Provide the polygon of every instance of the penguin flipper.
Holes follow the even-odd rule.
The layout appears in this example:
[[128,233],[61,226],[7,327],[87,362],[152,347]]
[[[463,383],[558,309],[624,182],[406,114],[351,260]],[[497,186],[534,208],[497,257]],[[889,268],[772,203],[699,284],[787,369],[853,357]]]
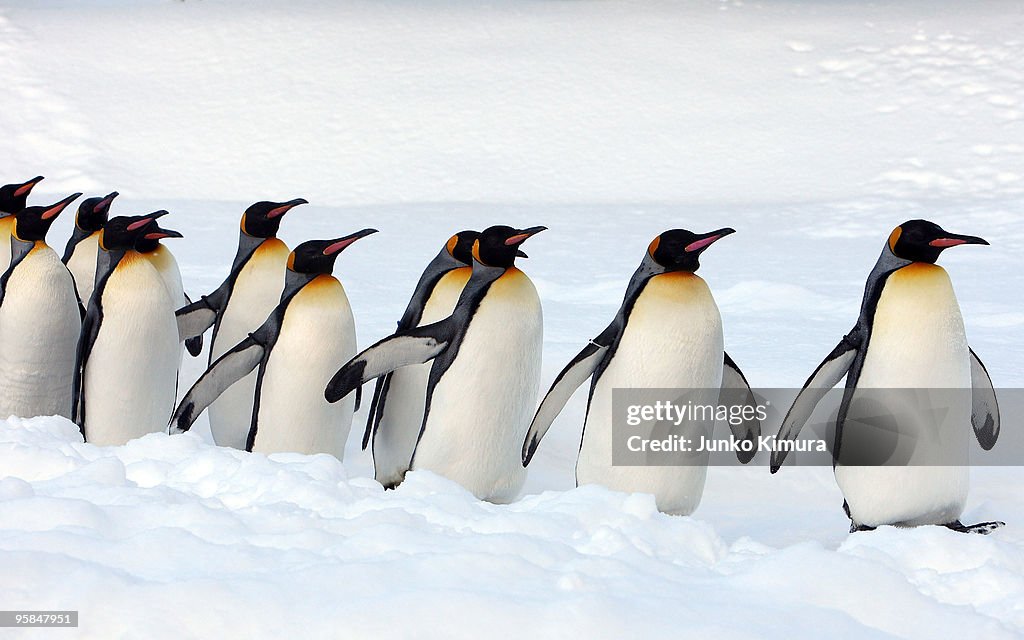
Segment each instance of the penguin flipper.
[[[757,407],[757,402],[748,382],[740,369],[727,353],[724,353],[724,361],[722,382],[720,396],[720,404],[726,406]],[[735,424],[730,419],[729,426],[736,440],[756,442],[761,432],[761,425],[756,415],[750,415],[750,419],[744,419]],[[756,452],[756,447],[746,451],[737,448],[736,455],[741,463],[746,464],[751,460]]]
[[382,412],[382,403],[389,387],[391,373],[378,378],[375,385],[374,392],[368,414],[367,421],[362,441],[362,450],[366,450],[369,444],[372,435],[379,423],[380,415]]
[[[185,340],[185,346],[191,356],[198,357],[202,351],[204,339],[202,332],[200,334]],[[185,293],[185,299],[189,305],[193,304],[193,300]]]
[[977,440],[983,449],[987,451],[993,448],[998,438],[1000,429],[1000,419],[997,399],[992,382],[987,370],[974,351],[969,349],[970,358],[972,385],[972,413],[971,420]]
[[449,344],[446,320],[396,334],[380,341],[359,354],[338,370],[326,387],[325,398],[332,403],[341,399],[366,382],[389,373],[401,367],[428,362],[443,352]]
[[89,305],[83,320],[76,353],[76,362],[73,374],[72,401],[72,418],[85,438],[85,421],[84,376],[88,360],[99,333],[100,326],[102,321],[102,313],[97,305]]
[[575,391],[588,379],[593,375],[607,355],[615,334],[613,324],[600,335],[585,346],[562,370],[555,379],[536,412],[523,444],[522,455],[522,463],[525,468],[530,462],[540,442],[553,422]]
[[[777,441],[794,440],[820,401],[850,370],[861,343],[859,333],[855,331],[845,337],[819,365],[804,384],[783,421],[777,436]],[[788,452],[788,447],[778,447],[771,455],[771,473],[776,473],[783,463]]]
[[257,331],[231,349],[215,361],[191,388],[179,404],[170,420],[170,431],[187,432],[196,418],[230,386],[253,371],[264,359],[267,350],[264,341],[259,339],[261,331]]
[[219,313],[224,307],[230,294],[227,282],[208,296],[203,296],[198,300],[176,311],[176,317],[180,340],[185,341],[201,335],[216,322]]

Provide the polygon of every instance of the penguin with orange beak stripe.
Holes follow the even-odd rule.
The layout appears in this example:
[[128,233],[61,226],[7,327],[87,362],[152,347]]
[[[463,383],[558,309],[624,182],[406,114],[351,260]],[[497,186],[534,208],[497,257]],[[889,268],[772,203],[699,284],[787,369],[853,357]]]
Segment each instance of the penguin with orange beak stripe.
[[0,269],[5,270],[9,266],[11,258],[11,244],[10,240],[14,224],[14,214],[27,207],[27,198],[35,186],[45,178],[38,176],[23,183],[8,184],[0,188]]
[[171,431],[186,432],[198,416],[227,389],[254,371],[258,374],[245,450],[261,452],[329,453],[342,460],[355,408],[353,400],[332,405],[324,399],[322,391],[335,369],[354,355],[356,345],[354,317],[343,286],[331,273],[340,253],[361,238],[376,233],[376,229],[365,229],[348,236],[330,240],[315,240],[302,243],[290,254],[286,282],[279,304],[260,327],[214,362],[182,399],[171,419]]
[[79,205],[72,235],[66,245],[62,261],[73,275],[78,293],[83,306],[87,306],[94,287],[96,266],[99,249],[98,245],[99,235],[108,218],[110,207],[113,201],[119,194],[115,191],[103,197],[88,198]]
[[81,194],[75,194],[49,206],[24,208],[14,215],[15,223],[9,243],[12,251],[10,265],[0,279],[0,417],[71,416],[75,352],[81,325],[80,309],[72,278],[53,250],[45,242],[47,232],[58,215]]
[[483,231],[474,244],[472,274],[449,317],[430,324],[399,331],[358,354],[334,375],[324,393],[330,403],[343,399],[366,382],[406,366],[431,362],[421,427],[409,468],[430,470],[459,483],[479,498],[500,504],[512,501],[519,493],[527,475],[518,455],[538,393],[543,332],[541,304],[532,281],[514,265],[517,257],[526,257],[519,246],[546,227],[518,229],[496,225]]
[[[176,312],[181,340],[189,341],[213,327],[209,359],[211,364],[258,328],[279,303],[286,276],[289,249],[276,236],[284,216],[295,207],[307,203],[306,199],[299,198],[286,202],[258,202],[248,207],[241,218],[238,248],[228,276],[216,290]],[[210,427],[216,445],[245,449],[250,428],[257,374],[253,373],[224,392],[210,408]]]
[[[401,368],[377,379],[363,440],[363,449],[372,441],[375,479],[388,489],[399,485],[409,467],[420,431],[430,368],[429,363]],[[452,236],[423,272],[398,326],[400,331],[442,320],[451,314],[472,271],[472,246],[479,236],[477,231],[463,230]]]
[[[833,448],[834,474],[845,499],[843,507],[851,521],[851,532],[884,526],[942,525],[959,532],[987,534],[1004,523],[995,521],[966,526],[959,521],[967,498],[969,467],[966,463],[971,428],[983,449],[992,449],[999,435],[999,412],[993,384],[982,362],[968,344],[963,319],[948,274],[934,263],[945,249],[962,245],[988,245],[983,238],[951,233],[926,220],[909,220],[893,230],[866,282],[858,322],[808,378],[784,420],[776,440],[793,441],[825,393],[846,376],[844,393],[836,416]],[[774,474],[785,461],[787,448],[781,447],[772,454],[771,469]],[[907,390],[916,394],[914,404],[905,403]],[[878,456],[898,453],[892,461]]]
[[147,215],[111,218],[101,231],[95,288],[88,306],[79,341],[75,371],[73,418],[88,442],[101,445],[121,445],[132,439],[164,430],[175,403],[180,348],[174,304],[158,271],[136,248],[138,243],[182,236],[178,232],[160,228],[156,220],[168,212],[158,211]]
[[[681,229],[668,230],[653,240],[629,283],[622,304],[610,325],[594,339],[559,373],[537,411],[522,447],[522,465],[528,465],[548,428],[578,387],[591,379],[587,409],[576,468],[577,484],[600,484],[619,491],[653,493],[660,511],[681,516],[692,513],[700,503],[707,472],[705,460],[673,466],[617,466],[613,464],[612,398],[614,389],[679,389],[699,396],[688,398],[696,404],[717,405],[727,395],[738,393],[737,399],[746,405],[753,404],[753,396],[742,372],[725,351],[720,313],[708,286],[696,273],[702,253],[718,240],[735,232],[730,227],[700,234]],[[755,442],[760,433],[760,423],[755,417],[731,425],[735,439]],[[692,438],[702,435],[710,438],[713,420],[691,420],[675,426]],[[738,458],[746,464],[754,453],[737,451]]]

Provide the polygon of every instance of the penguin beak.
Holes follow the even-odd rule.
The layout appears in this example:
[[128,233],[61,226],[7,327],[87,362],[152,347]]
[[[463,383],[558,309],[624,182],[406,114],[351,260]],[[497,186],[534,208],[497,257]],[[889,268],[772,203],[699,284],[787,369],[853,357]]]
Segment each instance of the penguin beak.
[[281,204],[267,213],[266,217],[270,219],[276,218],[282,216],[296,206],[303,204],[308,204],[308,201],[302,198],[298,198]]
[[109,209],[110,206],[115,198],[120,194],[116,191],[111,193],[106,196],[99,202],[94,206],[93,211],[94,213],[98,214]]
[[29,194],[36,184],[37,184],[45,178],[42,176],[38,176],[28,181],[15,190],[14,195],[18,197]]
[[157,227],[154,231],[145,234],[143,237],[149,240],[158,240],[166,238],[182,238],[183,236],[180,232],[172,230]]
[[715,242],[722,238],[735,232],[735,230],[727,227],[714,231],[705,234],[698,239],[688,245],[683,249],[687,252],[697,252],[702,251]]
[[165,210],[160,210],[147,215],[143,218],[132,223],[127,226],[127,231],[136,231],[154,222],[158,218],[162,217],[168,214],[169,212]]
[[[516,234],[510,237],[505,240],[505,246],[511,246],[518,245],[524,242],[532,236],[548,229],[544,226],[536,226],[530,228],[518,230]],[[517,250],[516,256],[524,258],[528,258],[527,254],[521,250]]]
[[72,202],[82,195],[82,193],[75,193],[56,203],[47,208],[41,215],[41,220],[51,220],[55,218]]
[[929,242],[930,246],[942,249],[965,244],[988,245],[991,243],[980,237],[948,233],[943,236],[934,239]]
[[376,229],[367,228],[345,237],[335,240],[323,250],[323,255],[330,256],[340,252],[361,238],[371,235],[378,232]]

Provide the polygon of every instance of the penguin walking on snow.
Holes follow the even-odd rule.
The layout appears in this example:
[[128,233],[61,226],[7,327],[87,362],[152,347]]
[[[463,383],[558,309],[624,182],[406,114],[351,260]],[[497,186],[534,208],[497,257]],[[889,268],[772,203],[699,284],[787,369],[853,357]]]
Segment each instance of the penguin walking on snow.
[[[400,368],[377,379],[362,445],[365,450],[371,438],[375,477],[385,488],[393,488],[400,484],[410,464],[422,424],[424,406],[431,365],[419,364]],[[472,272],[472,246],[480,233],[473,231],[461,231],[450,238],[422,274],[398,326],[399,332],[441,320],[451,315],[462,291]]]
[[98,241],[100,232],[108,219],[109,209],[113,201],[119,194],[115,191],[104,197],[88,198],[81,203],[77,212],[73,233],[66,246],[62,261],[68,268],[74,278],[78,294],[83,306],[87,306],[94,286],[96,267],[99,252]]
[[300,244],[290,256],[286,283],[279,304],[260,327],[214,362],[182,399],[171,420],[172,429],[186,431],[202,411],[228,388],[252,372],[258,371],[246,450],[261,452],[329,453],[342,460],[354,410],[354,400],[333,404],[326,402],[322,391],[339,364],[348,361],[355,353],[355,325],[348,299],[340,282],[331,275],[335,261],[343,250],[359,239],[377,232],[373,229],[366,229],[343,238],[311,241]]
[[[238,248],[229,275],[214,292],[177,311],[180,339],[185,340],[199,336],[212,326],[213,332],[209,360],[211,364],[258,328],[278,304],[285,281],[289,251],[286,245],[276,237],[283,216],[294,207],[308,202],[302,198],[284,202],[258,202],[250,206],[241,217]],[[217,445],[244,449],[249,434],[257,376],[255,372],[224,391],[209,409],[211,433]]]
[[[612,462],[613,432],[612,394],[614,389],[679,389],[695,395],[687,399],[698,405],[718,405],[720,397],[733,396],[746,405],[754,405],[752,393],[741,371],[724,350],[720,312],[705,281],[696,274],[701,254],[716,241],[735,231],[725,228],[699,235],[683,229],[668,230],[653,240],[629,283],[622,303],[612,323],[594,339],[561,371],[539,407],[522,448],[522,465],[527,466],[552,422],[578,387],[591,379],[586,417],[576,468],[577,484],[600,484],[619,491],[653,493],[660,511],[684,516],[693,512],[701,500],[707,472],[706,458],[675,466],[615,466]],[[710,437],[714,424],[713,416],[708,420],[693,419],[676,426],[694,442],[699,436]],[[737,440],[755,441],[761,432],[757,417],[730,425]],[[744,464],[754,456],[753,451],[736,453]]]
[[[1004,523],[991,521],[967,527],[958,521],[966,502],[969,468],[966,461],[970,427],[984,450],[993,448],[999,433],[999,416],[995,393],[985,367],[967,342],[963,320],[948,274],[935,263],[943,249],[966,244],[989,244],[981,238],[950,233],[928,220],[909,220],[893,230],[867,280],[858,322],[810,376],[788,412],[777,437],[778,441],[793,441],[824,394],[846,376],[845,388],[835,423],[833,450],[835,477],[845,499],[844,507],[851,522],[851,532],[882,526],[942,525],[960,532],[988,533]],[[911,443],[896,459],[900,464],[864,464],[866,459],[894,442],[899,449]],[[906,403],[904,390],[934,393],[922,404]],[[772,454],[771,469],[775,473],[784,462],[788,448],[780,447]],[[879,404],[898,419],[879,422]]]
[[541,358],[542,330],[541,304],[533,284],[515,265],[516,256],[525,257],[519,246],[545,226],[519,230],[499,225],[483,231],[473,245],[473,272],[449,318],[398,332],[360,353],[334,375],[324,393],[329,402],[337,402],[366,382],[406,366],[432,361],[420,431],[410,468],[431,470],[461,484],[479,498],[498,503],[514,500],[525,480],[526,471],[520,461],[519,449],[527,429],[538,389]]
[[45,241],[46,234],[56,217],[81,194],[75,194],[50,206],[25,208],[15,214],[15,223],[10,240],[12,260],[0,280],[0,417],[71,416],[72,392],[76,346],[81,324],[80,308],[71,275]]
[[89,303],[78,346],[74,395],[73,417],[88,442],[103,445],[119,445],[148,433],[163,431],[174,408],[180,350],[174,304],[159,273],[147,259],[135,249],[137,241],[182,236],[178,232],[160,228],[156,220],[167,212],[161,211],[149,215],[111,218],[99,237],[100,250],[95,288]]
[[14,214],[27,207],[27,197],[38,183],[44,179],[41,175],[19,184],[10,184],[0,187],[0,269],[6,270],[10,263],[11,257],[11,239],[14,223]]

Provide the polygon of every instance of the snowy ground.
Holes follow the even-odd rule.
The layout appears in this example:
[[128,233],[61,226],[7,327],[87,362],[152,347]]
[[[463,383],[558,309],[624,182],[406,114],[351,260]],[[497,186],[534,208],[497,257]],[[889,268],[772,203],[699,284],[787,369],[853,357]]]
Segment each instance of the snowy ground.
[[[722,309],[728,349],[755,386],[798,386],[854,321],[864,279],[893,225],[924,216],[953,231],[986,236],[993,246],[952,249],[942,259],[955,283],[972,343],[1000,388],[1024,387],[1024,308],[1024,16],[1016,3],[660,3],[422,3],[111,0],[99,3],[0,1],[0,133],[4,182],[46,175],[32,201],[50,202],[74,190],[121,193],[117,214],[167,208],[186,238],[173,244],[191,293],[209,292],[222,280],[234,251],[239,213],[252,200],[306,197],[313,203],[288,214],[281,236],[290,244],[374,226],[383,232],[347,250],[336,266],[354,305],[361,345],[390,333],[422,268],[453,230],[503,223],[551,228],[529,242],[523,267],[539,286],[546,318],[543,387],[586,340],[606,325],[651,237],[670,227],[738,229],[706,254],[702,270]],[[82,444],[73,425],[52,418],[0,423],[0,609],[79,609],[82,637],[334,636],[662,637],[1016,637],[1024,634],[1024,471],[1015,467],[975,469],[965,522],[1002,518],[1009,526],[984,539],[933,529],[846,534],[840,495],[827,469],[712,469],[702,505],[691,519],[659,515],[651,498],[571,486],[585,399],[577,396],[553,427],[532,465],[524,499],[508,507],[483,504],[439,477],[415,472],[398,491],[383,493],[357,443],[363,416],[357,416],[344,465],[326,456],[260,456],[212,447],[202,437],[153,435],[115,449]],[[62,248],[71,220],[61,219],[52,232],[52,245]],[[187,384],[201,373],[200,360],[190,360],[182,375]],[[1004,430],[1020,429],[1020,417],[1004,415]]]

